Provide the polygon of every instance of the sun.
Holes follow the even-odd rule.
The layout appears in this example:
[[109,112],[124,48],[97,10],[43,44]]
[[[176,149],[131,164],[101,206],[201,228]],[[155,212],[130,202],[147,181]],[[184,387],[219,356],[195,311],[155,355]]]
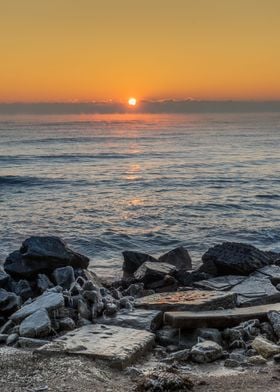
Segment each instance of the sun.
[[137,102],[136,98],[131,97],[131,98],[128,99],[128,105],[131,106],[136,106]]

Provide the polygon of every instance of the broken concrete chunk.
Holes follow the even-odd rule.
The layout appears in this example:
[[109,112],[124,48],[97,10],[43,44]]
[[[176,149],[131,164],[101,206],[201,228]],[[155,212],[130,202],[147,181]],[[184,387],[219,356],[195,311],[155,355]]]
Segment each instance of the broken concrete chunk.
[[20,336],[25,337],[33,338],[36,337],[43,337],[48,335],[51,331],[51,322],[47,312],[44,308],[43,310],[38,310],[27,317],[22,321],[19,328],[19,332]]
[[269,303],[278,302],[280,299],[280,293],[271,283],[268,279],[263,278],[249,277],[243,281],[239,284],[233,287],[230,291],[237,294],[237,304],[240,306],[244,306],[259,305]]
[[191,357],[194,362],[201,363],[205,363],[212,362],[222,357],[223,355],[223,351],[222,347],[218,344],[212,341],[209,341],[205,340],[205,341],[198,343],[194,346],[192,347],[191,352]]
[[159,329],[162,324],[162,320],[163,316],[161,311],[153,310],[136,309],[132,311],[123,310],[118,312],[115,316],[111,317],[101,317],[96,319],[96,323],[100,324],[109,325],[114,325],[123,327],[132,328],[150,331],[154,332]]
[[234,293],[210,291],[191,290],[187,291],[182,291],[171,293],[163,293],[155,294],[137,299],[135,302],[136,307],[166,311],[193,310],[197,311],[204,310],[218,309],[221,308],[225,309],[234,307],[236,304],[236,296]]
[[252,276],[257,277],[266,277],[270,280],[272,284],[276,286],[279,282],[280,284],[280,266],[274,265],[271,265],[263,267],[252,274]]
[[177,270],[191,270],[192,268],[192,261],[187,249],[181,246],[170,251],[159,257],[159,262],[167,263],[175,266]]
[[144,262],[137,270],[134,274],[135,279],[144,283],[146,285],[145,286],[156,281],[158,281],[163,280],[166,275],[171,275],[175,273],[176,269],[176,267],[170,264],[157,262]]
[[94,358],[108,361],[110,365],[121,369],[129,365],[141,355],[151,349],[154,343],[154,335],[150,332],[114,326],[108,326],[97,324],[93,325],[91,324],[70,332],[48,344],[37,349],[36,352],[47,355],[51,355],[59,352],[64,353],[90,356]]
[[55,292],[50,292],[46,291],[40,296],[36,298],[33,302],[29,304],[24,306],[16,312],[10,316],[10,319],[15,322],[19,322],[39,310],[45,309],[49,312],[58,309],[64,305],[64,298],[62,294]]
[[233,287],[242,282],[247,278],[243,276],[233,275],[228,275],[226,276],[216,277],[211,279],[198,281],[193,284],[196,287],[205,290],[210,290],[225,291],[229,290]]
[[121,254],[123,254],[124,260],[122,268],[124,273],[127,275],[132,275],[145,261],[157,262],[158,260],[151,256],[147,254],[138,252],[130,251],[125,251]]
[[278,354],[280,353],[280,346],[277,345],[260,336],[257,336],[252,343],[252,347],[262,356],[267,359],[268,358],[272,357],[273,355]]

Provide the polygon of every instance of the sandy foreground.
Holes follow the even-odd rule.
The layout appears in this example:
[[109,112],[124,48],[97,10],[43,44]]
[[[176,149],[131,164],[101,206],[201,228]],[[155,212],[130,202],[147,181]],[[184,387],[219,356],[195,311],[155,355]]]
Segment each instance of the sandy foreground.
[[[113,370],[103,363],[81,356],[64,356],[46,357],[35,355],[28,351],[4,347],[0,349],[0,392],[21,392],[78,391],[82,392],[89,391],[119,392],[133,391],[137,384],[128,371]],[[258,367],[241,369],[226,369],[219,363],[196,366],[185,366],[185,370],[194,384],[193,391],[208,392],[233,391],[280,391],[280,366],[272,363]],[[136,368],[148,370],[160,364],[151,353],[150,357],[136,364]]]

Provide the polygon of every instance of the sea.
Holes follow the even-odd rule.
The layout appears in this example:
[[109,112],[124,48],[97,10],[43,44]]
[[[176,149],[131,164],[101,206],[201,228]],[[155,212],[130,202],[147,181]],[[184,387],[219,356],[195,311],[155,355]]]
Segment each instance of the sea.
[[32,235],[52,235],[62,237],[73,249],[90,257],[92,268],[99,274],[114,276],[120,273],[123,250],[134,250],[151,254],[156,257],[169,250],[181,245],[187,248],[196,266],[200,263],[202,254],[210,247],[224,241],[233,241],[249,243],[265,250],[280,251],[280,113],[245,113],[231,114],[146,115],[142,114],[46,116],[0,117],[0,260],[4,261],[9,253],[19,248],[23,240]]

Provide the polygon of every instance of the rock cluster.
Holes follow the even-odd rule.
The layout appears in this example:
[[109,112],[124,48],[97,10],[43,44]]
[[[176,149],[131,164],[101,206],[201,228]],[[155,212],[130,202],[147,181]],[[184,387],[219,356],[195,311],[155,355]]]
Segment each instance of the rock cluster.
[[101,285],[95,274],[87,270],[89,262],[88,258],[75,252],[67,247],[65,243],[56,237],[32,237],[24,241],[20,249],[8,256],[4,264],[4,269],[0,268],[0,310],[1,314],[0,341],[11,345],[26,346],[37,346],[44,343],[47,339],[62,333],[93,322],[100,316],[113,316],[119,309],[132,309],[134,297],[123,295],[114,288],[110,291]]

